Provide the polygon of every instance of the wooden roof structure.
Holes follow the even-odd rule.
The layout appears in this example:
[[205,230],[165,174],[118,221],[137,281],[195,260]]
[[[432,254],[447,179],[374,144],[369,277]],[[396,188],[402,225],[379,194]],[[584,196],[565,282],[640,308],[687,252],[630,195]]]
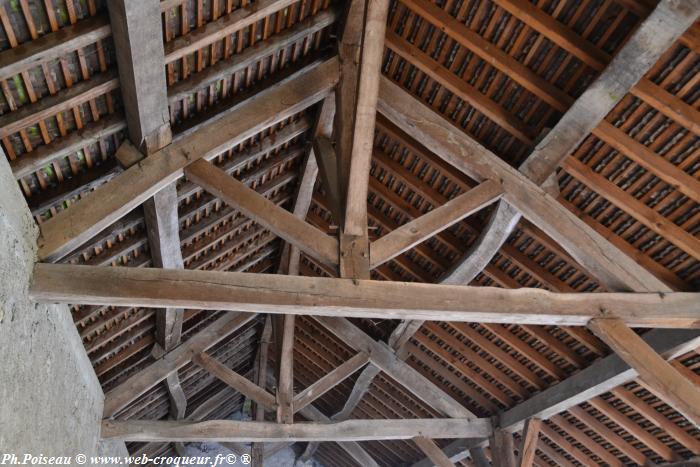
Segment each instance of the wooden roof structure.
[[[11,0],[0,3],[0,141],[40,229],[39,259],[30,292],[36,300],[67,303],[106,395],[102,437],[127,440],[130,452],[154,456],[182,451],[183,441],[218,440],[235,451],[251,440],[255,465],[280,447],[301,442],[305,453],[328,466],[520,466],[637,465],[677,463],[700,455],[700,10],[699,0]],[[248,399],[254,403],[254,422],[227,421]]]

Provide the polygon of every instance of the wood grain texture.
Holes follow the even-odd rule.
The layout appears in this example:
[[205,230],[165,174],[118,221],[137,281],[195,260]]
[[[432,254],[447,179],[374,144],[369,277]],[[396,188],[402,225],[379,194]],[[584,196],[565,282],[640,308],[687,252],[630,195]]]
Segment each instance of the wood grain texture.
[[118,439],[126,441],[170,441],[233,442],[332,441],[339,442],[356,441],[409,439],[419,435],[441,438],[488,437],[491,432],[489,419],[468,420],[464,419],[437,419],[361,420],[356,419],[347,421],[326,423],[306,422],[291,424],[282,424],[267,422],[246,422],[227,420],[216,420],[200,422],[180,421],[156,421],[134,420],[121,421],[103,420],[101,435],[103,439]]
[[639,373],[639,378],[660,398],[666,402],[698,427],[700,427],[700,388],[680,373],[651,347],[636,333],[622,321],[617,319],[594,319],[589,324],[589,328],[602,340],[623,360]]
[[285,276],[232,272],[98,267],[40,263],[35,266],[30,295],[36,301],[121,306],[169,307],[257,312],[282,313],[391,319],[407,319],[584,326],[595,317],[618,317],[632,327],[700,328],[700,302],[698,293],[555,293],[540,289],[525,288],[513,290],[485,287],[453,286],[430,284]]

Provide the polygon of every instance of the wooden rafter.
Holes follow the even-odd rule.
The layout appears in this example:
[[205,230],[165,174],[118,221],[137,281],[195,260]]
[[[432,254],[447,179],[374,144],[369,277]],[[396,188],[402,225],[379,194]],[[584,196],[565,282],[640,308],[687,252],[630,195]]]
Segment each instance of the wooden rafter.
[[596,319],[589,322],[589,327],[605,342],[632,368],[639,374],[639,378],[660,398],[665,401],[698,427],[700,427],[700,389],[695,384],[680,373],[637,334],[618,319]]

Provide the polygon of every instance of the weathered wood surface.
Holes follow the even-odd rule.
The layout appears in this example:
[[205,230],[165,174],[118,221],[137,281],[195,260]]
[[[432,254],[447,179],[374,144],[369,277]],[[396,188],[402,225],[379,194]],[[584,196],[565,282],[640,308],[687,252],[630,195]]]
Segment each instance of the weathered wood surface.
[[431,148],[435,154],[461,171],[478,180],[489,179],[501,179],[505,192],[504,199],[555,240],[578,262],[600,280],[613,290],[670,291],[669,287],[613,245],[533,182],[487,149],[453,126],[451,122],[427,107],[420,101],[386,78],[382,78],[382,86],[378,108],[386,117],[423,144]]
[[[538,144],[522,165],[519,170],[537,185],[542,185],[558,166],[603,119],[608,112],[640,81],[646,72],[692,23],[699,13],[698,5],[664,2],[642,24],[634,33],[607,68],[572,106],[569,97],[540,78],[530,70],[458,22],[441,9],[423,2],[410,1],[408,6],[434,21],[444,21],[444,28],[458,35],[466,46],[477,50],[483,58],[511,76],[526,88],[562,112],[571,106],[553,129]],[[501,200],[479,242],[471,249],[449,277],[449,283],[469,283],[496,253],[505,242],[520,218],[520,212]],[[530,18],[547,17],[531,5],[517,5],[509,0],[503,0],[500,5],[517,15],[521,14]],[[548,16],[548,25],[543,27],[549,32],[565,29]],[[681,190],[691,195],[697,194],[697,184],[684,183]],[[617,291],[616,283],[607,280],[605,275],[596,275],[607,286]],[[669,167],[665,166],[661,178],[669,172]],[[563,34],[559,39],[567,40],[570,34]],[[646,288],[631,288],[636,291],[653,290]],[[638,161],[642,166],[649,167],[647,163]],[[681,176],[679,180],[687,180],[687,176]],[[698,251],[691,248],[690,253]],[[684,190],[688,186],[695,187]]]
[[589,328],[602,340],[623,360],[638,373],[641,381],[658,397],[666,402],[698,427],[700,427],[700,388],[680,373],[650,346],[636,333],[621,321],[617,319],[594,319],[589,324]]
[[492,180],[488,180],[483,182],[476,187],[458,196],[444,204],[388,233],[370,244],[370,267],[374,268],[390,260],[429,238],[498,200],[502,196],[503,191],[499,183]]
[[166,354],[142,370],[136,373],[105,394],[104,408],[103,413],[105,418],[110,418],[138,397],[165,379],[168,375],[189,363],[194,355],[198,354],[215,345],[254,318],[254,314],[234,313],[229,313],[203,329],[172,351]]
[[51,261],[61,258],[153,195],[165,186],[182,176],[184,167],[200,158],[208,160],[252,136],[321,100],[331,91],[338,78],[338,61],[334,58],[321,62],[316,62],[292,78],[265,90],[236,106],[223,117],[203,126],[194,134],[186,137],[155,153],[140,163],[133,166],[90,194],[89,199],[79,201],[42,224],[39,256],[40,260]]
[[185,173],[188,178],[219,198],[228,204],[239,209],[242,213],[270,230],[311,256],[325,263],[333,265],[338,263],[338,241],[281,207],[277,205],[236,179],[230,176],[211,163],[204,160],[199,160],[185,167]]
[[240,393],[271,410],[275,410],[277,407],[276,401],[274,396],[256,384],[222,364],[212,357],[207,354],[202,352],[193,356],[192,361]]
[[299,393],[294,396],[293,404],[294,412],[298,411],[310,404],[315,400],[321,397],[328,391],[342,382],[370,361],[369,356],[366,352],[360,352],[309,386]]
[[356,441],[409,439],[419,435],[442,439],[473,437],[488,437],[491,433],[491,425],[488,419],[469,420],[465,419],[405,419],[383,420],[371,419],[365,420],[356,419],[340,422],[321,423],[307,422],[291,424],[281,424],[269,422],[246,422],[227,420],[219,420],[199,422],[183,421],[103,420],[101,435],[103,439],[118,439],[126,441],[151,441],[254,442],[314,441]]
[[582,326],[597,317],[616,317],[633,327],[700,328],[700,302],[698,293],[555,293],[540,289],[522,289],[510,290],[486,287],[452,286],[446,285],[285,276],[231,272],[98,267],[39,263],[35,267],[30,293],[33,299],[46,302],[123,306],[164,307],[281,313],[390,319],[409,319],[496,323],[547,324]]
[[454,467],[455,465],[441,449],[431,439],[420,436],[413,439],[416,444],[433,463],[438,467]]

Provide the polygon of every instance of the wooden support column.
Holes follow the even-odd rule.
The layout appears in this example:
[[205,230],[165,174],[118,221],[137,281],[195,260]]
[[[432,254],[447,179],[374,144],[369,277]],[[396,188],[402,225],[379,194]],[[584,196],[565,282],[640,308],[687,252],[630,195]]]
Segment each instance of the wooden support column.
[[341,63],[341,79],[336,93],[337,105],[335,129],[338,178],[339,182],[342,212],[338,213],[340,225],[340,276],[346,278],[369,279],[369,243],[367,235],[367,196],[372,153],[381,61],[384,50],[384,41],[389,4],[389,0],[352,0],[349,5],[339,49],[339,56]]
[[492,457],[493,467],[515,467],[514,444],[512,434],[502,429],[496,429],[489,439],[489,443]]
[[[269,356],[269,348],[272,332],[272,318],[268,315],[265,320],[265,323],[261,335],[260,343],[258,352],[256,356],[256,368],[254,377],[257,385],[266,393],[267,379],[267,364]],[[251,443],[251,466],[260,467],[264,466],[265,447],[264,443]],[[265,421],[265,405],[260,403],[255,403],[255,420],[259,422]],[[276,408],[272,407],[273,411]]]
[[688,379],[656,352],[636,333],[623,322],[617,319],[600,318],[592,320],[589,324],[589,328],[632,368],[637,371],[642,382],[661,399],[677,410],[696,426],[700,428],[700,388]]
[[530,418],[525,424],[522,434],[516,465],[516,467],[531,467],[535,458],[539,433],[542,424],[542,420],[534,418]]
[[170,144],[172,138],[166,88],[164,52],[159,1],[155,0],[111,0],[107,3],[111,23],[120,79],[120,85],[127,122],[127,130],[131,141],[143,154],[150,154]]
[[295,322],[294,315],[285,315],[282,332],[282,345],[281,350],[278,387],[277,402],[278,400],[277,419],[278,423],[293,423],[294,414],[293,403],[294,394],[293,391],[293,370],[294,330]]
[[[142,154],[147,156],[169,145],[172,139],[166,87],[164,52],[161,30],[161,19],[160,6],[158,0],[117,0],[108,2],[108,7],[120,78],[120,86],[126,119],[129,138]],[[171,183],[144,202],[144,213],[153,267],[177,269],[184,268],[180,244],[177,192],[175,183]],[[160,347],[156,353],[169,352],[180,343],[184,310],[180,308],[165,308],[156,311],[156,345]],[[166,384],[171,402],[170,417],[177,420],[183,418],[186,411],[187,399],[180,384],[178,372],[174,371],[166,377]],[[184,447],[180,444],[175,444],[176,452],[184,454]]]

